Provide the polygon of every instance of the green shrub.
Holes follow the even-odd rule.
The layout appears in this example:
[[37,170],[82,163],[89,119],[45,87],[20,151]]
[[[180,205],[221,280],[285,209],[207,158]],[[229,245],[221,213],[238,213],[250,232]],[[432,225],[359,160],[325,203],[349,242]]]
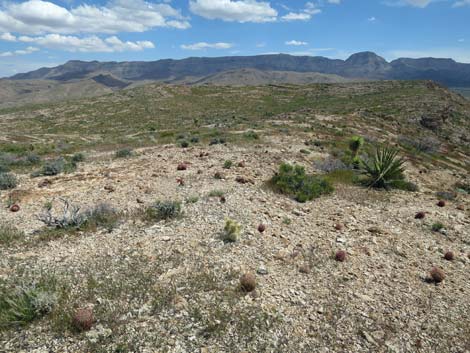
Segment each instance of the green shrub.
[[146,209],[146,219],[150,221],[158,221],[172,219],[176,218],[180,216],[182,212],[181,207],[181,203],[176,201],[158,201]]
[[32,284],[31,285],[14,288],[12,291],[10,288],[0,288],[0,329],[18,326],[23,326],[50,313],[57,302],[57,297],[55,293],[51,292],[46,289],[36,285]]
[[185,201],[187,202],[185,203],[193,204],[198,202],[199,201],[199,197],[197,196],[192,196],[188,197]]
[[0,244],[4,245],[8,245],[14,242],[14,241],[22,239],[24,237],[24,233],[15,228],[8,224],[0,224]]
[[438,232],[445,228],[444,224],[443,224],[440,222],[435,222],[431,227],[432,230],[436,232]]
[[57,160],[51,161],[46,162],[41,171],[41,174],[45,176],[52,176],[57,175],[63,172],[64,172],[66,163],[65,159],[61,158],[58,158]]
[[133,151],[129,148],[124,148],[115,152],[115,158],[127,158],[132,156],[133,155]]
[[74,163],[79,163],[84,161],[85,159],[85,155],[82,153],[76,153],[72,156],[71,161]]
[[191,136],[190,142],[193,143],[198,143],[199,141],[200,140],[198,136],[193,136],[192,138]]
[[382,148],[378,147],[374,156],[368,161],[361,160],[361,167],[363,174],[367,177],[366,184],[371,187],[390,189],[404,184],[405,179],[404,174],[404,159],[398,157],[398,150],[386,147]]
[[15,175],[7,172],[8,173],[0,173],[0,190],[5,190],[12,189],[16,188],[18,181],[17,183],[17,179]]
[[237,222],[231,219],[226,219],[224,230],[222,236],[223,240],[227,242],[236,242],[238,239],[240,235],[241,227]]
[[351,162],[354,167],[358,167],[360,163],[358,156],[360,150],[364,144],[364,138],[360,136],[354,136],[350,139],[349,144],[349,149],[351,153]]
[[180,142],[180,146],[183,148],[188,148],[189,146],[189,142],[185,140],[181,141]]
[[334,189],[330,182],[325,178],[319,176],[307,175],[303,166],[284,163],[279,167],[279,172],[274,175],[270,182],[271,186],[277,191],[284,194],[294,197],[299,202],[305,202],[326,194],[330,194]]
[[224,163],[224,164],[223,168],[225,169],[229,169],[233,166],[233,162],[229,160],[226,160]]

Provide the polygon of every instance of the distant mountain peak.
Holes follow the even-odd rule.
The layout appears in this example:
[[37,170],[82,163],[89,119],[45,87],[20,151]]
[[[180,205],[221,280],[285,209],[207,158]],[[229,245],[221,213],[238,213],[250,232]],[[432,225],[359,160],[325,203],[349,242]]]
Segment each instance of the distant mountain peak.
[[363,52],[356,53],[350,56],[346,61],[347,64],[356,65],[364,65],[373,63],[388,64],[388,62],[382,57],[373,52],[367,51]]

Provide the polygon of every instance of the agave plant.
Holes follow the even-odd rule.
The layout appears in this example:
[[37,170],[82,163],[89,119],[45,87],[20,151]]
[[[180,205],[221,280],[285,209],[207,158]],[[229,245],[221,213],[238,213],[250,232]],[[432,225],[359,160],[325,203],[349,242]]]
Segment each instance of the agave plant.
[[404,180],[404,159],[398,157],[398,151],[395,149],[387,147],[382,148],[378,147],[376,151],[375,156],[368,161],[361,160],[361,165],[363,173],[369,177],[369,186],[379,188],[383,188],[387,189],[391,188],[393,184]]

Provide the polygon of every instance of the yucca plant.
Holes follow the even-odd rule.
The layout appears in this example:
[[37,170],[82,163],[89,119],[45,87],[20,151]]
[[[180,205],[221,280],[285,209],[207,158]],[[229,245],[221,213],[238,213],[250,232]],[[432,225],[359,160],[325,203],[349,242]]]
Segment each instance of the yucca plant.
[[403,158],[398,157],[398,150],[388,147],[380,148],[379,146],[376,151],[375,156],[368,161],[361,160],[361,165],[362,171],[368,178],[368,185],[372,187],[390,189],[396,183],[404,182],[404,164],[405,162]]

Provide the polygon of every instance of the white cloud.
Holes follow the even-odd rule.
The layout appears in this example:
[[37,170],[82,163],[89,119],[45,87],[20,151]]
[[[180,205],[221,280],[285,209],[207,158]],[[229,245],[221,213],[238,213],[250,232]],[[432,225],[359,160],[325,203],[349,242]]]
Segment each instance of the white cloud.
[[10,33],[8,32],[4,33],[0,35],[0,40],[8,41],[13,42],[17,41],[16,40],[16,37]]
[[58,34],[48,34],[48,35],[36,37],[21,36],[17,39],[22,42],[33,43],[37,45],[51,49],[73,52],[113,52],[136,51],[140,51],[146,49],[150,49],[155,47],[153,43],[149,41],[139,41],[135,42],[129,41],[124,42],[115,36],[109,37],[103,40],[95,35],[81,38],[74,36],[69,36]]
[[461,38],[457,40],[459,41],[457,42],[461,43],[465,42],[465,39],[463,38]]
[[34,52],[39,51],[39,49],[34,47],[27,47],[26,49],[18,50],[14,51],[0,52],[0,57],[7,57],[21,55],[25,55],[30,54]]
[[167,4],[149,2],[142,0],[111,0],[104,6],[89,5],[85,4],[68,9],[47,1],[39,0],[29,0],[21,3],[4,2],[0,7],[0,31],[27,34],[35,34],[58,33],[62,34],[83,33],[97,33],[142,32],[157,27],[171,27],[183,29],[191,26],[179,11]]
[[455,2],[453,5],[454,8],[468,6],[470,6],[470,0],[462,0]]
[[307,13],[297,13],[291,12],[281,17],[282,20],[285,21],[299,21],[297,20],[303,21],[307,21],[311,19],[312,15]]
[[321,10],[317,8],[315,4],[311,2],[307,2],[304,9],[298,12],[292,12],[292,11],[281,17],[282,22],[283,21],[309,21],[312,17],[312,16],[316,14],[321,13]]
[[191,44],[185,45],[181,45],[180,47],[185,50],[195,50],[214,49],[228,49],[233,47],[233,44],[229,43],[222,43],[224,42],[214,43],[200,42],[198,43]]
[[428,5],[437,0],[396,0],[394,1],[389,1],[385,2],[386,5],[393,6],[410,6],[420,8],[424,8],[428,6]]
[[276,10],[272,8],[269,2],[265,2],[253,0],[189,0],[189,7],[192,13],[208,19],[218,19],[230,22],[239,22],[243,23],[248,22],[254,22],[258,23],[275,21],[278,14]]
[[368,22],[376,22],[377,20],[377,18],[373,16],[368,18]]
[[340,4],[341,2],[341,0],[328,0],[327,2],[331,4]]
[[294,46],[304,46],[308,45],[308,43],[303,41],[291,40],[292,41],[287,41],[286,40],[285,45]]

